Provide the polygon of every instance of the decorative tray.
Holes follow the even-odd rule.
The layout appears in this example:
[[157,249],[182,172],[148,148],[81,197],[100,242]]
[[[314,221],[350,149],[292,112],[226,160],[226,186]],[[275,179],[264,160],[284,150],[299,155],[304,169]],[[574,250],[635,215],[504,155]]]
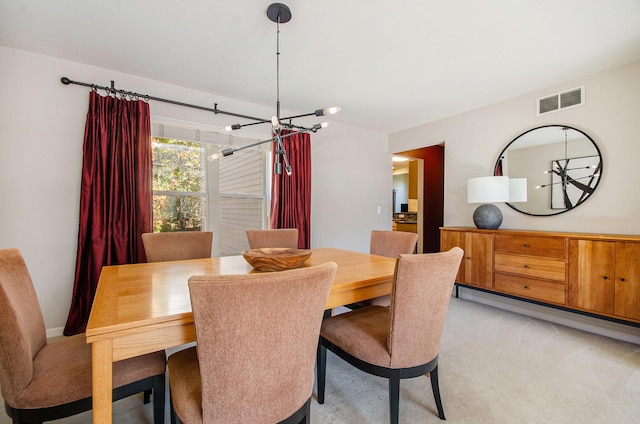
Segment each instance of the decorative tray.
[[255,269],[261,271],[279,271],[298,268],[302,266],[305,261],[310,257],[312,252],[308,250],[285,248],[261,248],[257,249],[250,249],[242,252],[243,258]]

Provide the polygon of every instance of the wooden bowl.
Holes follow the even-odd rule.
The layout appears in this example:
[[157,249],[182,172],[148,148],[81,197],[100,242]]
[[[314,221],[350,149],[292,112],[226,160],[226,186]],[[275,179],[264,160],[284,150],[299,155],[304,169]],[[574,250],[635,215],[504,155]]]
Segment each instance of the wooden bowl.
[[306,250],[286,248],[260,248],[243,251],[242,254],[246,261],[255,269],[261,271],[279,271],[298,268],[302,266],[305,261],[311,256],[311,250]]

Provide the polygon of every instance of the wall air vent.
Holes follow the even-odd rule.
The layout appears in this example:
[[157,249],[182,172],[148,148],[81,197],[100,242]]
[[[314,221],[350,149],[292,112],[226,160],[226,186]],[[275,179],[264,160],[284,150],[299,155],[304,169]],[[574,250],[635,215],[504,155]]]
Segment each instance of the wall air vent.
[[583,105],[585,102],[585,86],[581,86],[536,99],[537,109],[537,115],[541,115],[572,107]]

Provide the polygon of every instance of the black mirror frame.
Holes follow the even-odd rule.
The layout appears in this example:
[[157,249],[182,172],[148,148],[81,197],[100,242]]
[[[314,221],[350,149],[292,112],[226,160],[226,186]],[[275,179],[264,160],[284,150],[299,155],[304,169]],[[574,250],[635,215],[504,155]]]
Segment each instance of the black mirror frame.
[[574,209],[586,201],[595,191],[599,184],[603,174],[603,158],[598,146],[592,138],[582,130],[567,125],[553,124],[539,126],[528,130],[520,134],[511,140],[503,149],[498,156],[494,168],[493,176],[495,176],[502,158],[510,146],[520,138],[533,131],[544,128],[555,127],[561,127],[576,131],[584,135],[592,144],[595,148],[600,160],[600,176],[593,188],[593,192],[590,194],[582,201],[571,208],[567,208],[558,212],[546,214],[536,214],[527,212],[520,210],[506,201],[507,206],[520,213],[531,216],[537,216],[544,217],[558,215],[570,211]]

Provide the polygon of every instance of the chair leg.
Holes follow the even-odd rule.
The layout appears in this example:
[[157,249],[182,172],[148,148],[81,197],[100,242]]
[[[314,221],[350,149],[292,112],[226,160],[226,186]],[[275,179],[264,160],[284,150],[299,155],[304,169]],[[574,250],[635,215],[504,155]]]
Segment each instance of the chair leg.
[[164,424],[165,404],[165,373],[164,373],[154,376],[153,389],[153,404],[154,424]]
[[150,388],[149,390],[145,390],[143,393],[144,395],[143,399],[143,403],[146,404],[150,403],[151,399],[152,390]]
[[305,415],[303,419],[301,420],[300,424],[310,424],[310,402],[307,402],[305,406]]
[[170,411],[170,423],[173,424],[177,424],[178,419],[177,418],[172,400],[171,389],[169,389],[169,393]]
[[317,400],[320,405],[324,403],[326,368],[326,363],[327,349],[319,343],[318,345],[317,352],[316,364],[317,372]]
[[390,424],[398,424],[399,420],[399,396],[400,378],[393,375],[389,377],[389,395],[390,417]]
[[442,420],[446,420],[442,405],[440,393],[439,389],[438,370],[437,365],[430,373],[430,377],[432,389],[434,396],[439,417]]

